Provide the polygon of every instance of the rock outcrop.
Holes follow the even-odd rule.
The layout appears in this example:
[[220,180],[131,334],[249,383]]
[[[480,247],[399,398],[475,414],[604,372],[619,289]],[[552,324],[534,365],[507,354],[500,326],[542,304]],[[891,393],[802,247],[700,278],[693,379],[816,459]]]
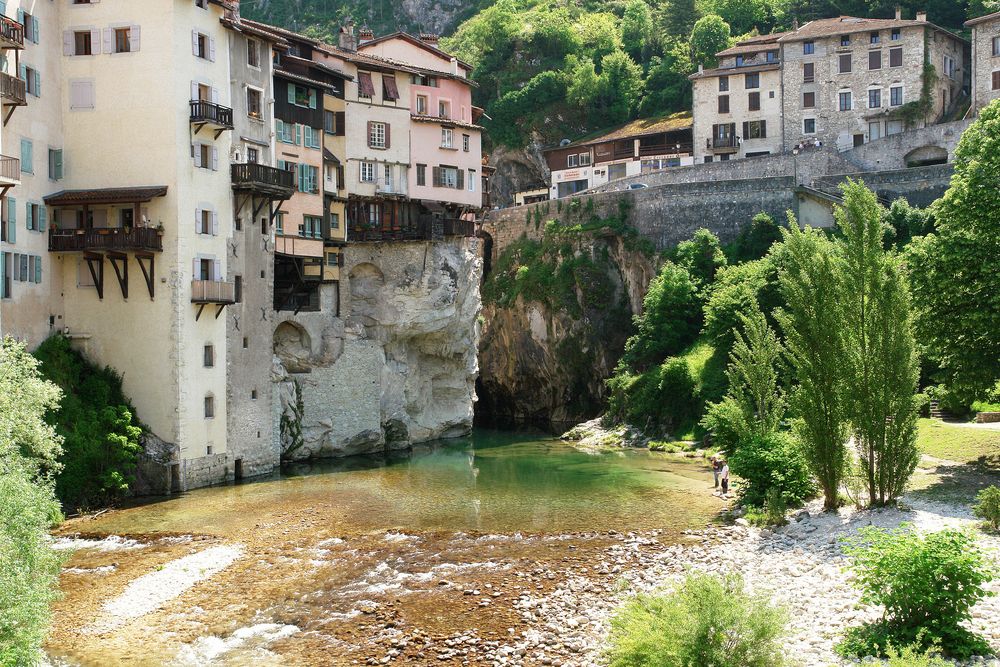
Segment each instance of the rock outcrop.
[[340,285],[340,317],[319,319],[301,313],[278,326],[275,335],[275,405],[280,415],[283,458],[289,460],[348,455],[404,448],[414,443],[467,434],[472,426],[478,360],[481,263],[475,239],[439,242],[349,245]]
[[490,192],[491,202],[494,206],[507,207],[513,205],[515,193],[524,190],[546,187],[550,179],[550,172],[541,151],[542,145],[537,136],[526,147],[515,149],[499,146],[489,154],[489,164],[497,169],[490,180]]

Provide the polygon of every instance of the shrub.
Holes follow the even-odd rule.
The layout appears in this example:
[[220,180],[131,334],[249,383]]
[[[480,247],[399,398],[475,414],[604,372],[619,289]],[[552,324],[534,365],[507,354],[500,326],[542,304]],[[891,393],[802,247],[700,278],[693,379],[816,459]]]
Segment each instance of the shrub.
[[926,393],[919,393],[914,396],[915,410],[920,417],[926,418],[930,417],[930,396]]
[[672,356],[660,365],[637,375],[619,370],[608,382],[609,390],[609,413],[619,420],[641,427],[661,426],[670,429],[692,420],[700,413],[701,403],[696,392],[696,381],[686,360]]
[[749,225],[742,228],[734,242],[726,249],[731,264],[756,260],[766,255],[774,244],[780,242],[782,238],[780,226],[768,214],[761,212],[754,217]]
[[787,506],[798,506],[815,493],[815,487],[808,465],[796,440],[790,433],[778,432],[760,436],[753,436],[741,443],[728,459],[732,473],[739,477],[738,490],[741,500],[745,504],[758,507],[764,506],[769,492],[776,491]]
[[905,524],[894,530],[881,530],[873,527],[861,528],[858,536],[846,541],[845,552],[853,559],[848,568],[854,572],[863,603],[883,606],[885,611],[881,620],[848,631],[837,651],[849,656],[886,655],[889,646],[914,646],[922,650],[937,646],[946,653],[961,660],[975,654],[990,654],[990,649],[984,640],[960,625],[971,619],[971,609],[980,599],[992,595],[983,586],[994,576],[990,566],[971,535],[956,529],[921,535]]
[[610,645],[607,656],[610,667],[675,667],[679,665],[711,665],[715,667],[778,667],[784,663],[781,648],[781,639],[785,631],[786,615],[783,609],[774,607],[765,596],[746,594],[741,578],[734,576],[719,578],[702,574],[688,575],[675,593],[667,595],[639,595],[622,609],[611,621]]
[[893,646],[887,647],[887,656],[888,660],[885,667],[951,667],[951,664],[940,658],[936,651],[932,650],[923,650],[916,646],[910,645],[900,650]]
[[779,489],[775,487],[773,487],[767,491],[763,508],[759,509],[752,507],[748,507],[745,517],[751,525],[764,526],[785,525],[787,522],[785,515],[787,511],[787,506]]
[[973,512],[975,516],[984,520],[992,530],[996,531],[1000,530],[1000,488],[994,485],[981,490],[976,496],[977,504],[973,506]]
[[650,365],[662,362],[666,357],[677,354],[694,341],[701,325],[701,306],[697,296],[697,288],[688,271],[669,261],[664,263],[658,274],[651,282],[643,301],[643,313],[635,318],[637,333],[628,340],[623,360],[628,365],[637,370],[642,370]]
[[727,261],[718,238],[714,233],[707,229],[702,228],[696,231],[690,240],[679,243],[673,253],[676,258],[677,264],[685,268],[700,286],[707,286],[713,282],[718,271],[726,265]]
[[927,393],[930,399],[938,401],[940,409],[956,417],[962,417],[970,414],[970,403],[962,399],[961,397],[944,385],[938,385],[927,388]]

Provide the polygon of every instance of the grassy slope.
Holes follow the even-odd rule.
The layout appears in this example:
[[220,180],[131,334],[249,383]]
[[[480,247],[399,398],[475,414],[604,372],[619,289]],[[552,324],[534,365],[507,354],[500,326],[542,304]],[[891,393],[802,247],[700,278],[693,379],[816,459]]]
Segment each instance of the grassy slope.
[[918,425],[918,436],[917,445],[920,452],[937,458],[966,463],[981,461],[995,463],[1000,462],[1000,430],[995,430],[950,424],[932,419],[920,419]]

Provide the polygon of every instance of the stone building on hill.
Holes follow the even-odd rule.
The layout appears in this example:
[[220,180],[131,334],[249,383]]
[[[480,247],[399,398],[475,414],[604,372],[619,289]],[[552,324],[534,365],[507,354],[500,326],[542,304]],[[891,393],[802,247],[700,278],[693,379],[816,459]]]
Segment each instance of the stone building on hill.
[[965,22],[965,26],[972,29],[972,47],[971,52],[972,74],[972,111],[977,112],[994,100],[1000,97],[1000,11]]

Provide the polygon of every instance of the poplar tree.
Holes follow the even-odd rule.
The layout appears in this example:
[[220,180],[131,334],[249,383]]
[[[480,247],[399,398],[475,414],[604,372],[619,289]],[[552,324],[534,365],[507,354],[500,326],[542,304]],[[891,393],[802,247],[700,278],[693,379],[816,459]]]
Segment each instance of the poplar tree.
[[839,296],[845,342],[843,369],[846,375],[848,414],[861,464],[867,481],[870,503],[882,505],[901,496],[919,458],[916,446],[916,412],[913,398],[916,391],[919,371],[910,307],[909,290],[897,255],[883,248],[885,229],[882,223],[884,212],[873,193],[862,182],[849,180],[841,187],[845,203],[835,208],[834,214],[843,237],[837,242],[842,260]]
[[847,418],[845,378],[843,371],[845,341],[839,283],[842,263],[832,242],[821,231],[808,228],[801,230],[790,211],[788,229],[782,229],[785,251],[779,275],[780,288],[786,305],[775,313],[785,338],[786,358],[797,383],[789,398],[790,405],[797,416],[794,426],[809,464],[823,491],[825,509],[832,510],[838,506],[838,492],[847,459]]

